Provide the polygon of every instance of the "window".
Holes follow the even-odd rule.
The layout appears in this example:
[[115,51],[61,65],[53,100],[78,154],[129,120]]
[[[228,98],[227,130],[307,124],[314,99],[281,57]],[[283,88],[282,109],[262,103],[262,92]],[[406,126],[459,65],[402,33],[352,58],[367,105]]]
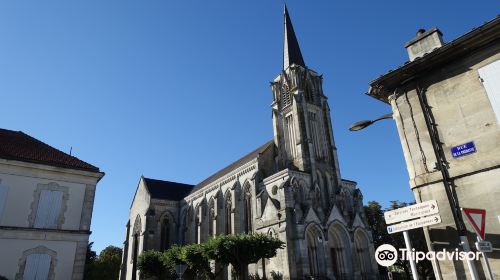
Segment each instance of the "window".
[[38,246],[38,247],[29,249],[23,252],[21,257],[19,260],[19,266],[18,271],[16,275],[13,279],[33,280],[55,280],[55,266],[57,262],[57,253],[54,251],[44,246]]
[[60,214],[62,206],[63,193],[62,191],[42,190],[40,194],[34,225],[35,228],[58,228]]
[[244,215],[244,232],[246,233],[250,233],[252,230],[252,218],[251,201],[251,197],[250,192],[248,189],[246,192],[245,190],[244,204],[245,202]]
[[290,92],[287,85],[285,84],[283,84],[281,89],[282,95],[282,99],[281,97],[283,107],[287,107],[287,106],[291,105],[292,101],[291,93]]
[[216,221],[215,204],[215,200],[212,198],[209,203],[208,224],[208,235],[211,236],[215,236],[216,232]]
[[168,217],[164,217],[162,220],[161,227],[161,232],[160,230],[161,238],[161,242],[160,251],[165,251],[169,248],[170,244],[170,228],[169,221]]
[[493,62],[479,69],[478,72],[489,99],[492,106],[498,122],[500,123],[500,60],[496,60],[498,61]]
[[8,188],[5,186],[0,185],[0,223],[1,221],[3,212],[5,207],[7,195]]
[[65,186],[61,186],[52,182],[47,184],[38,184],[33,194],[33,202],[31,205],[31,212],[28,218],[29,224],[30,227],[39,228],[43,228],[60,229],[64,223],[64,214],[67,210],[69,197],[69,188]]
[[27,256],[23,276],[23,280],[44,280],[48,279],[51,261],[51,256],[47,254],[32,254]]

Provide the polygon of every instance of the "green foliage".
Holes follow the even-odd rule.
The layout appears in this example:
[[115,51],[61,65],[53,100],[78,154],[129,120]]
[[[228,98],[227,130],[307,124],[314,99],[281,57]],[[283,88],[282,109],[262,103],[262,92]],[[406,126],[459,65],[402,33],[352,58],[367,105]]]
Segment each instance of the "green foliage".
[[172,271],[173,267],[170,262],[166,257],[164,253],[156,251],[150,250],[152,251],[146,251],[139,255],[137,262],[137,267],[141,272],[145,276],[149,278],[164,279],[169,278],[176,271]]
[[165,267],[171,270],[175,270],[175,265],[181,264],[185,264],[185,263],[181,258],[182,254],[181,256],[182,247],[181,247],[177,245],[172,245],[171,248],[163,253],[162,260]]
[[89,243],[87,251],[85,274],[84,279],[89,280],[97,280],[118,279],[119,274],[122,255],[122,249],[114,246],[109,246],[102,250],[98,257],[95,252],[91,250],[93,243]]
[[[169,279],[175,275],[175,265],[182,264],[187,265],[189,272],[195,274],[198,279],[215,279],[222,269],[220,266],[226,266],[230,263],[235,270],[239,279],[244,279],[248,264],[255,263],[264,258],[271,258],[277,255],[277,249],[284,249],[284,243],[278,239],[265,234],[239,234],[237,235],[219,235],[202,244],[191,244],[180,247],[175,245],[165,252],[151,251],[144,252],[139,256],[138,263],[138,269],[148,277],[155,277],[158,279]],[[211,264],[215,263],[219,264],[213,270]]]
[[216,273],[212,273],[210,265],[210,259],[207,253],[207,249],[206,244],[190,244],[183,247],[180,252],[180,259],[187,265],[189,270],[197,275],[203,279],[215,279]]
[[207,249],[207,253],[210,259],[213,259],[224,264],[232,264],[237,269],[248,264],[255,263],[261,259],[266,258],[271,258],[275,256],[278,249],[284,249],[284,243],[278,239],[268,235],[253,233],[252,234],[222,235],[212,239],[211,239],[206,243]]
[[226,265],[231,264],[235,270],[239,279],[244,279],[248,264],[255,263],[264,258],[271,258],[276,256],[278,249],[284,249],[284,242],[268,235],[256,233],[251,234],[221,235],[209,240],[206,244],[206,251],[209,258],[214,260],[219,263]]
[[9,279],[5,277],[0,275],[0,280],[9,280]]

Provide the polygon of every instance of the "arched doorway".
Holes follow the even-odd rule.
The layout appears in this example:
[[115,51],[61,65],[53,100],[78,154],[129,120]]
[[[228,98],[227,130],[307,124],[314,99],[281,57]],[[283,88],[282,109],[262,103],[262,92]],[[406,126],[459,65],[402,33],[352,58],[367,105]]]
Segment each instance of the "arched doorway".
[[338,223],[334,223],[329,227],[328,234],[329,238],[328,245],[332,270],[335,279],[349,279],[351,276],[351,251],[350,240],[347,232],[344,226]]
[[370,275],[372,272],[371,260],[369,248],[369,242],[367,234],[363,230],[359,229],[355,233],[354,237],[356,265],[361,276],[361,279],[371,279]]
[[323,277],[325,274],[325,267],[324,258],[325,254],[324,249],[324,240],[323,235],[320,229],[317,225],[311,224],[313,225],[308,226],[305,233],[305,239],[307,247],[307,252],[309,268],[309,276],[314,277]]

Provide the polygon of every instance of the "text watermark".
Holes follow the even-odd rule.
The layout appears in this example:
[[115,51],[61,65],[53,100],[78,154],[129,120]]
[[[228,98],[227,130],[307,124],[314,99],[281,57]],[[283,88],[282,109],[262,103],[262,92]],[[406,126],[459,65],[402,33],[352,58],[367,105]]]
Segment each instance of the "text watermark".
[[453,251],[447,251],[444,249],[440,251],[431,251],[427,252],[417,251],[413,248],[410,252],[405,248],[401,248],[398,250],[393,246],[388,244],[384,244],[379,246],[375,252],[375,259],[379,265],[388,267],[392,265],[399,259],[405,261],[412,259],[417,263],[420,261],[427,260],[431,261],[436,260],[442,261],[447,260],[455,261],[474,260],[479,260],[482,253],[480,252],[465,252],[461,251],[457,248]]

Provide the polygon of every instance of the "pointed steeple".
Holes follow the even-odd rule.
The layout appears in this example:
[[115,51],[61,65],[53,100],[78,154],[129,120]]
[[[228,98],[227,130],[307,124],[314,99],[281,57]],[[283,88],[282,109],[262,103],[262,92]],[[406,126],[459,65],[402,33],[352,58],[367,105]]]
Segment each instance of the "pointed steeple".
[[283,70],[287,69],[290,65],[295,64],[305,67],[305,65],[300,49],[287,9],[286,4],[284,6],[284,43]]

